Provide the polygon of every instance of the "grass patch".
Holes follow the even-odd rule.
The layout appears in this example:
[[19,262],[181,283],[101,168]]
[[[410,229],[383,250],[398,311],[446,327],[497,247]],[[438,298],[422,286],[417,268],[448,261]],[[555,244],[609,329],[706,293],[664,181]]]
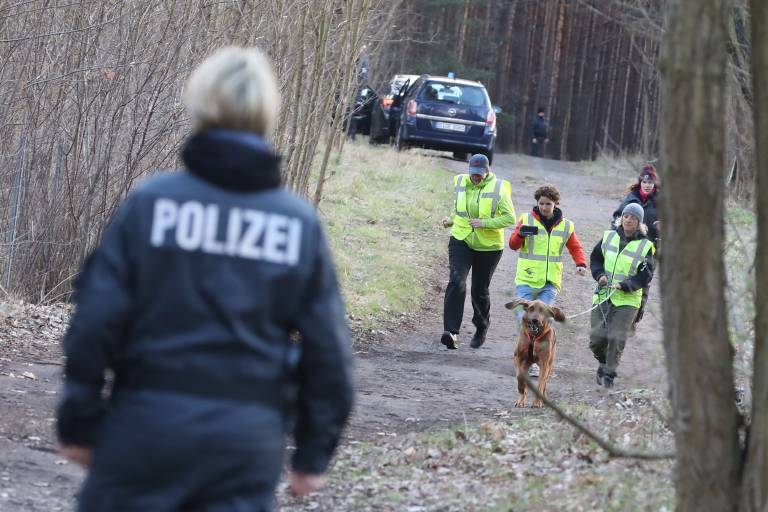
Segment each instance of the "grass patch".
[[341,161],[331,163],[331,177],[326,185],[324,198],[318,210],[325,224],[333,251],[350,318],[368,329],[384,320],[394,318],[419,305],[424,297],[427,281],[438,257],[444,252],[449,233],[438,224],[451,210],[451,175],[433,159],[410,152],[398,153],[388,147],[370,146],[366,142],[347,143]]
[[[592,442],[547,411],[499,411],[491,421],[433,433],[410,434],[400,437],[383,437],[375,442],[347,445],[342,448],[329,475],[328,487],[307,501],[291,503],[291,510],[390,511],[464,511],[555,510],[670,510],[674,509],[673,467],[671,461],[643,461],[610,458]],[[618,445],[649,451],[670,451],[673,444],[672,434],[652,410],[650,402],[662,403],[661,393],[638,389],[610,393],[599,409],[583,404],[574,404],[565,408]],[[291,501],[283,495],[281,502],[285,506]]]

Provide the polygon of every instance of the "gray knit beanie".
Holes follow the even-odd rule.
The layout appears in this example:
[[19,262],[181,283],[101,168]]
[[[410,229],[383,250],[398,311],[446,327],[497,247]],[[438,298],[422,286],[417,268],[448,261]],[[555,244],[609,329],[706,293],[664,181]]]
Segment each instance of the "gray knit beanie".
[[644,223],[643,222],[644,216],[644,211],[642,207],[637,203],[630,203],[623,209],[622,214],[629,214],[637,218],[640,224]]

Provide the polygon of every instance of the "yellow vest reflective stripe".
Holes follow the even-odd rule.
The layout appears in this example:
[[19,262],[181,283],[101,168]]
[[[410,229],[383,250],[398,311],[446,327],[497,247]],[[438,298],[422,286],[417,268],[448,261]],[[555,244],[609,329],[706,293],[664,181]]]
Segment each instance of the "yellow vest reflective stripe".
[[[619,254],[620,236],[616,231],[605,231],[601,247],[604,258],[604,268],[608,281],[608,285],[621,282],[636,275],[639,267],[649,252],[653,253],[653,243],[647,239],[631,240]],[[642,296],[642,288],[631,292],[625,292],[621,290],[614,290],[609,300],[616,306],[627,306],[640,307]],[[605,290],[599,297],[596,293],[593,298],[593,304],[605,297]]]
[[[504,229],[479,228],[475,229],[469,224],[469,214],[467,206],[467,189],[471,181],[468,174],[461,174],[454,177],[454,186],[455,196],[454,211],[455,215],[454,224],[451,230],[451,236],[463,241],[471,232],[476,231],[478,241],[482,246],[502,250],[504,245]],[[505,193],[511,194],[511,187],[504,180],[493,175],[492,179],[488,180],[480,191],[478,206],[479,211],[478,218],[492,218],[496,216],[502,192],[502,187],[506,188]]]
[[563,253],[567,242],[574,230],[573,222],[563,218],[548,234],[546,227],[530,212],[519,217],[524,225],[535,226],[539,228],[539,234],[527,236],[518,254],[515,284],[520,285],[526,285],[536,288],[540,288],[551,282],[559,291],[561,287],[563,267]]
[[498,207],[499,202],[501,198],[501,189],[503,182],[503,180],[496,178],[494,183],[492,192],[487,192],[485,191],[487,187],[484,188],[480,195],[481,199],[491,199],[491,204],[490,217],[495,217]]
[[[468,175],[458,175],[454,177],[454,181],[455,203],[454,209],[456,214],[461,217],[468,218],[469,215],[466,209],[466,184],[462,178]],[[460,199],[464,209],[460,209],[459,206]]]

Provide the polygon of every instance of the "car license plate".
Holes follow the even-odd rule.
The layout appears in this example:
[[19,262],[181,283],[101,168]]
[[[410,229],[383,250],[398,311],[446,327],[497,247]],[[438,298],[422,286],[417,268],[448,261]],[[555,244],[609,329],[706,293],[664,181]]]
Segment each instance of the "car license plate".
[[437,121],[435,124],[435,128],[444,130],[460,132],[465,132],[465,125],[461,124],[449,123]]

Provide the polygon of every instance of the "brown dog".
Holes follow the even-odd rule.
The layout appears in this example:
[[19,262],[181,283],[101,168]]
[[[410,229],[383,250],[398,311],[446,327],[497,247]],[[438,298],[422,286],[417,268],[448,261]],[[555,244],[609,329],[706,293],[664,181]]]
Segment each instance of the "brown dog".
[[[538,382],[538,390],[546,397],[547,384],[553,368],[556,349],[556,335],[550,320],[565,322],[565,316],[559,308],[551,306],[539,300],[530,301],[523,299],[516,299],[504,305],[508,310],[520,306],[525,309],[514,358],[520,396],[514,407],[526,407],[526,384],[522,377],[523,371],[527,374],[531,365],[535,363],[539,365],[540,371]],[[532,406],[538,408],[543,406],[542,401],[538,398],[533,401]]]

